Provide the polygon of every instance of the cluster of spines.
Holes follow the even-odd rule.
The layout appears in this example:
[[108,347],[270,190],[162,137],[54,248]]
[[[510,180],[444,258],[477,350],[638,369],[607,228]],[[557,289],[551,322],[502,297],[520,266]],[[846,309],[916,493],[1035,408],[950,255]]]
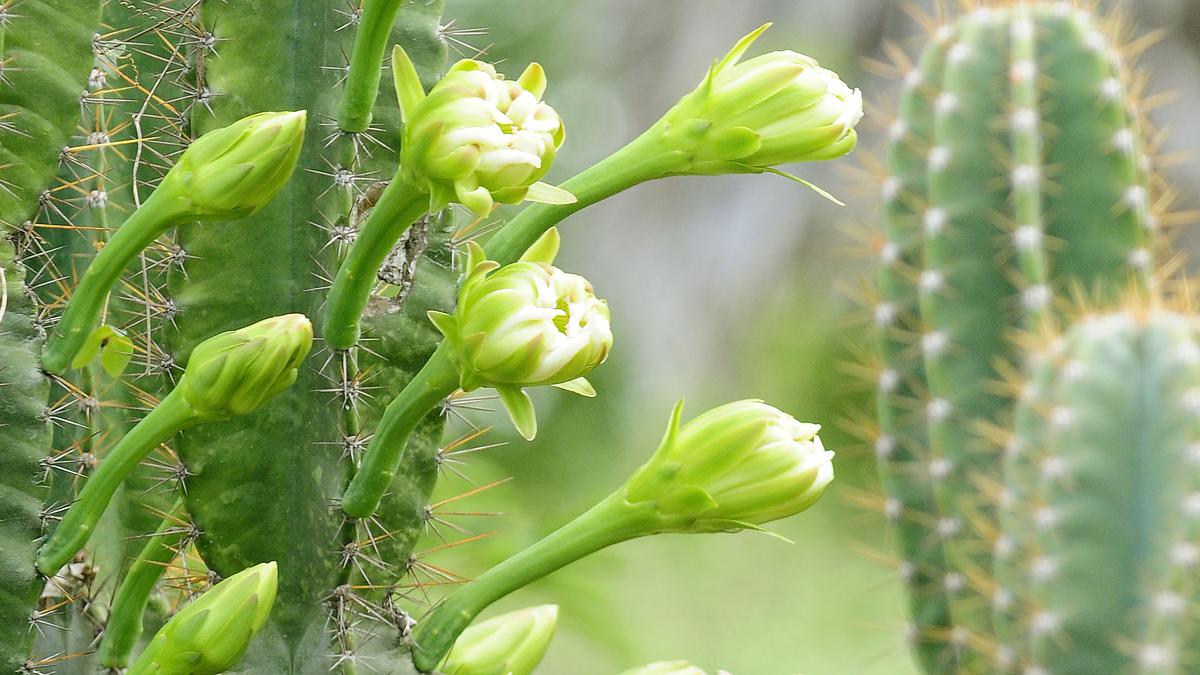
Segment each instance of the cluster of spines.
[[911,64],[897,48],[893,72],[903,81],[899,115],[888,129],[887,168],[880,182],[886,217],[885,237],[871,247],[882,263],[869,311],[884,359],[874,374],[881,423],[872,437],[887,495],[879,507],[895,526],[900,550],[899,573],[910,590],[913,617],[908,636],[927,672],[946,672],[1006,658],[989,619],[994,604],[1007,602],[991,570],[992,548],[1006,545],[996,526],[997,490],[992,490],[1004,452],[997,431],[1010,423],[1011,398],[1000,391],[997,362],[1020,363],[1017,333],[1052,330],[1063,297],[1078,286],[1108,298],[1128,283],[1152,286],[1158,233],[1181,219],[1169,213],[1170,194],[1152,172],[1151,151],[1144,143],[1149,126],[1137,104],[1141,83],[1124,65],[1146,43],[1118,44],[1121,19],[1100,19],[1071,2],[970,4],[957,21],[921,16],[930,36],[919,63]]

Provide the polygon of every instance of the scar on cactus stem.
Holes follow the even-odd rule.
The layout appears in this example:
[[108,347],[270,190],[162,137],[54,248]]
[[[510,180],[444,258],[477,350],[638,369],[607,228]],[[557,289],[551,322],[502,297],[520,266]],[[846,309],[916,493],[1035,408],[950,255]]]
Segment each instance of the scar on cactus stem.
[[37,567],[46,576],[53,575],[87,543],[113,495],[125,478],[147,454],[181,430],[194,425],[250,413],[266,401],[290,387],[297,377],[297,369],[312,347],[312,329],[307,317],[294,314],[264,320],[245,328],[214,336],[194,349],[179,384],[144,418],[115,445],[87,481],[78,498],[38,554]]
[[398,45],[392,50],[395,85],[405,126],[399,169],[362,226],[331,287],[322,338],[335,349],[349,349],[359,341],[359,323],[382,263],[397,241],[422,214],[441,210],[451,203],[461,203],[479,217],[488,215],[496,203],[516,204],[524,200],[560,204],[576,201],[570,193],[538,181],[549,171],[565,133],[557,112],[540,100],[548,83],[541,66],[533,62],[516,81],[504,80],[489,63],[461,59],[426,96],[410,57]]
[[603,548],[628,540],[661,533],[704,533],[761,530],[763,524],[804,511],[819,499],[833,478],[833,452],[825,450],[817,434],[821,426],[802,422],[760,401],[748,400],[727,404],[706,412],[681,427],[682,401],[675,406],[664,438],[653,456],[611,495],[537,543],[492,568],[453,593],[419,624],[413,655],[415,666],[426,672],[438,664],[468,624],[486,607],[517,589]]
[[148,199],[126,220],[88,267],[44,350],[43,367],[47,372],[58,374],[65,372],[87,340],[111,290],[131,261],[169,228],[191,220],[243,218],[267,204],[285,185],[297,163],[305,132],[306,111],[258,113],[204,135],[191,144]]
[[519,432],[529,440],[537,433],[532,403],[521,387],[551,385],[586,396],[595,395],[584,376],[606,360],[612,341],[607,304],[595,297],[589,283],[581,277],[563,272],[551,265],[559,249],[558,231],[552,227],[515,263],[503,266],[485,259],[482,248],[471,241],[465,277],[461,285],[454,314],[430,312],[430,319],[446,338],[431,359],[387,407],[356,474],[343,496],[342,509],[349,516],[361,519],[372,514],[385,493],[404,454],[409,434],[427,413],[458,388],[469,391],[485,386],[495,387]]

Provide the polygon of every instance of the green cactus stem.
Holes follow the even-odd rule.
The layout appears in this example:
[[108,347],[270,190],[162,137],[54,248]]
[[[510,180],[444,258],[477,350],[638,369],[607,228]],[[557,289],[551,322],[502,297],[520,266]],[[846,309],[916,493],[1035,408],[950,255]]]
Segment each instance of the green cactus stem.
[[1172,673],[1190,670],[1190,651],[1196,636],[1179,613],[1196,602],[1195,570],[1200,564],[1200,549],[1195,542],[1200,511],[1196,449],[1200,433],[1196,412],[1200,399],[1200,324],[1195,317],[1156,309],[1134,308],[1107,315],[1087,315],[1031,358],[1031,381],[1036,390],[1019,405],[1018,414],[1039,421],[1016,429],[1019,454],[1006,468],[1005,480],[1019,489],[1023,501],[1004,512],[1001,529],[1013,542],[1014,560],[998,571],[997,583],[1016,599],[1008,612],[997,614],[1016,665],[1026,671],[1077,674],[1108,672]]
[[873,309],[885,366],[879,378],[880,435],[876,442],[890,515],[900,532],[901,574],[910,587],[911,636],[920,662],[929,674],[975,671],[1004,656],[995,652],[992,621],[993,589],[984,582],[992,566],[992,543],[971,525],[994,521],[995,508],[980,486],[999,474],[1003,453],[986,429],[1003,428],[1012,414],[1010,398],[980,383],[1002,379],[994,364],[1021,362],[1015,332],[1048,330],[1056,321],[1055,300],[1075,287],[1094,289],[1099,299],[1114,299],[1129,283],[1148,279],[1155,222],[1148,208],[1150,187],[1137,110],[1126,98],[1127,71],[1099,19],[1057,2],[980,8],[937,30],[905,82],[899,117],[892,129],[884,189],[886,238],[881,244],[880,303]]
[[365,0],[360,8],[356,9],[359,28],[356,34],[348,72],[338,111],[338,125],[343,132],[358,133],[366,132],[372,120],[372,113],[379,91],[382,65],[396,17],[405,0]]

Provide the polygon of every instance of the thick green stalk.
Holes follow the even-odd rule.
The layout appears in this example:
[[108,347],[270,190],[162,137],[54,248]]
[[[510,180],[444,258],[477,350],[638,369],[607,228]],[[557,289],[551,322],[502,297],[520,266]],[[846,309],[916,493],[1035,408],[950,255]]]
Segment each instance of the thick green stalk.
[[326,344],[334,349],[345,350],[357,345],[360,335],[360,321],[377,281],[377,274],[392,249],[414,222],[425,213],[429,204],[429,196],[397,174],[387,186],[365,222],[361,225],[347,256],[339,268],[328,296],[323,335]]
[[631,505],[623,500],[621,493],[614,493],[587,511],[533,545],[487,571],[451,595],[421,622],[414,649],[414,664],[423,672],[432,671],[447,654],[457,638],[479,613],[501,598],[579,559],[614,544],[651,533],[660,522],[650,503]]
[[156,192],[120,227],[88,267],[76,288],[66,309],[47,343],[43,356],[43,367],[50,373],[61,374],[67,370],[84,342],[93,330],[107,300],[109,293],[130,264],[168,228],[183,222],[187,214],[181,202],[172,196]]
[[[115,595],[99,649],[99,659],[102,666],[115,669],[127,667],[132,653],[143,632],[143,617],[151,595],[170,562],[179,552],[179,546],[185,533],[176,520],[177,516],[168,515],[150,538],[129,568]],[[175,514],[181,511],[181,503],[177,503],[170,513]]]
[[397,13],[406,0],[365,0],[362,5],[348,74],[338,111],[338,121],[340,129],[346,132],[359,133],[367,131],[372,119],[372,112],[380,89],[381,69]]
[[594,165],[566,181],[560,186],[576,197],[576,202],[562,205],[530,204],[495,234],[484,246],[490,260],[494,260],[502,265],[514,262],[546,231],[574,213],[641,183],[672,175],[686,166],[686,157],[680,152],[661,147],[656,141],[657,131],[652,129]]
[[449,356],[448,347],[445,342],[386,409],[355,476],[342,498],[342,510],[352,518],[366,518],[372,514],[391,485],[405,452],[409,436],[426,415],[458,388],[459,372]]
[[44,575],[53,575],[87,543],[113,495],[126,477],[145,456],[180,430],[197,421],[195,412],[181,397],[172,393],[125,435],[88,479],[80,494],[50,538],[38,552],[37,567]]

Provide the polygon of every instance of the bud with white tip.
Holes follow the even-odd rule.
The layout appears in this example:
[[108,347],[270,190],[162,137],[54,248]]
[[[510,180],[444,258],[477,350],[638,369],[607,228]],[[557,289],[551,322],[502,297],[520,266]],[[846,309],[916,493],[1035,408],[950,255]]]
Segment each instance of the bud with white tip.
[[630,504],[649,503],[661,518],[666,531],[705,532],[756,529],[759,525],[801,512],[817,501],[833,478],[833,452],[825,450],[818,436],[819,425],[800,422],[788,414],[757,400],[744,400],[714,408],[681,427],[682,402],[675,407],[666,435],[655,455],[630,478],[624,489],[625,498]]

